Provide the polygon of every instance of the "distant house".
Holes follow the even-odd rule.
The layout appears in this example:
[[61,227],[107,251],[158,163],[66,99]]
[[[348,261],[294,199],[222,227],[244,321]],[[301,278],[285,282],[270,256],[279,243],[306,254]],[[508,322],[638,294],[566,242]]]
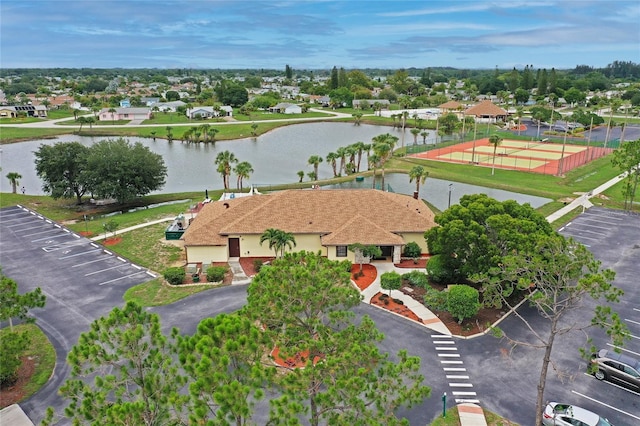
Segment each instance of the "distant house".
[[182,101],[178,100],[179,101],[163,102],[159,102],[152,105],[152,110],[155,110],[157,108],[158,111],[165,112],[176,112],[178,107],[184,106],[187,104],[186,103]]
[[282,102],[274,106],[269,108],[269,111],[273,113],[292,114],[302,114],[302,109],[299,105],[295,104]]
[[99,121],[138,120],[146,120],[151,118],[151,109],[146,107],[142,107],[140,108],[103,108],[99,113]]
[[142,104],[143,103],[147,106],[152,106],[159,103],[160,102],[160,98],[158,97],[142,97],[141,100]]
[[124,99],[119,102],[120,107],[125,108],[129,108],[131,107],[130,100],[128,99]]
[[47,107],[43,105],[18,105],[16,106],[0,106],[0,118],[15,118],[22,114],[29,117],[47,118]]
[[317,252],[333,260],[354,260],[354,254],[348,250],[348,245],[357,243],[379,246],[384,258],[395,263],[400,261],[404,245],[410,242],[418,243],[424,253],[429,252],[423,235],[425,231],[435,226],[434,213],[421,201],[405,195],[371,189],[338,190],[319,189],[315,190],[287,190],[264,195],[226,199],[205,204],[188,228],[183,237],[188,263],[224,262],[233,257],[257,257],[272,256],[273,252],[266,243],[260,245],[260,236],[270,227],[294,234],[296,249]]
[[507,111],[497,106],[489,100],[485,100],[471,107],[464,111],[464,116],[474,116],[477,122],[491,123],[495,123],[499,121],[506,121],[508,115]]
[[218,107],[208,106],[200,106],[196,107],[187,109],[186,114],[190,119],[205,118],[205,119],[219,117],[232,116],[233,112],[233,108],[230,106],[222,106]]

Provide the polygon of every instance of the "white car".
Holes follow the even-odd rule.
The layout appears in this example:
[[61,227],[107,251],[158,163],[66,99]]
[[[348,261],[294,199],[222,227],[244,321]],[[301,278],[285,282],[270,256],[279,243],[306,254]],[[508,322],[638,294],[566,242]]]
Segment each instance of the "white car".
[[542,421],[544,426],[613,426],[609,421],[592,412],[585,409],[567,404],[563,404],[555,402],[549,402],[545,408]]

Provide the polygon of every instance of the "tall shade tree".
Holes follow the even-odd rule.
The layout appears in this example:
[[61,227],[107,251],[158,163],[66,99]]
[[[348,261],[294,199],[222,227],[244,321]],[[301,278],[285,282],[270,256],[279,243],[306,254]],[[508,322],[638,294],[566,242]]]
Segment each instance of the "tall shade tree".
[[613,152],[612,164],[626,174],[623,192],[625,199],[624,209],[633,210],[633,205],[638,184],[640,180],[640,139],[637,140],[624,142],[621,147]]
[[486,272],[500,263],[503,256],[513,253],[527,254],[533,249],[540,236],[551,235],[555,232],[544,216],[527,204],[522,205],[513,200],[500,202],[483,194],[463,195],[459,202],[434,218],[435,222],[439,225],[425,232],[425,237],[431,252],[435,254],[442,254],[443,266],[454,279],[464,279],[473,274]]
[[236,172],[237,178],[237,188],[241,190],[243,189],[243,180],[249,178],[254,171],[251,164],[246,161],[244,161],[239,163],[234,169],[235,174]]
[[[497,335],[506,337],[512,344],[533,347],[543,350],[542,363],[537,389],[536,412],[536,424],[542,424],[542,415],[546,402],[544,394],[548,370],[551,365],[555,371],[562,371],[552,361],[552,351],[556,337],[575,331],[583,332],[588,328],[595,326],[605,329],[615,346],[621,346],[628,335],[627,329],[620,317],[611,309],[611,303],[618,302],[623,292],[611,284],[615,276],[614,271],[601,268],[601,262],[596,260],[584,245],[558,235],[540,237],[533,251],[527,253],[507,254],[498,265],[479,278],[483,283],[484,303],[490,303],[497,307],[505,306],[513,311],[516,317],[524,323],[532,340],[511,337],[497,330]],[[517,291],[528,293],[527,300],[549,327],[542,327],[537,323],[532,323],[528,315],[521,314],[510,302],[510,296]],[[601,304],[595,307],[592,321],[581,325],[571,320],[563,321],[564,317],[573,310],[586,309],[585,299],[589,299]],[[583,357],[588,357],[595,348],[580,348]],[[533,285],[535,291],[529,292]]]
[[361,295],[351,284],[349,273],[350,262],[331,261],[320,254],[302,251],[286,254],[284,258],[275,260],[269,268],[262,268],[249,287],[246,312],[253,319],[260,322],[279,349],[282,358],[296,357],[304,363],[304,368],[292,368],[276,382],[282,396],[271,401],[271,420],[281,424],[298,424],[302,421],[314,426],[325,424],[383,424],[388,425],[407,424],[394,415],[398,408],[420,402],[429,395],[430,389],[422,384],[423,378],[418,372],[419,358],[407,356],[406,351],[400,351],[395,362],[377,348],[377,344],[383,337],[369,317],[365,317],[356,325],[351,309],[360,303]]
[[250,424],[255,403],[264,397],[264,389],[269,388],[269,381],[273,379],[276,367],[263,365],[264,355],[272,349],[269,343],[268,336],[247,318],[236,314],[220,314],[215,317],[202,320],[193,336],[179,338],[180,348],[180,360],[189,378],[189,392],[191,399],[190,419],[193,424],[204,424],[208,421],[218,424],[234,424],[239,426]]
[[64,413],[75,424],[89,423],[96,425],[118,424],[133,425],[169,425],[184,424],[186,419],[186,404],[188,397],[181,391],[187,382],[179,368],[177,347],[173,339],[166,338],[162,333],[158,315],[150,313],[135,303],[129,301],[124,308],[114,308],[109,315],[93,322],[89,331],[82,334],[68,355],[67,360],[71,368],[70,377],[60,389],[60,394],[70,402]]
[[489,144],[493,146],[493,152],[492,171],[492,175],[494,175],[495,169],[496,152],[499,145],[500,146],[503,140],[499,135],[495,134],[494,134],[489,137]]
[[225,151],[218,153],[215,160],[215,164],[217,165],[217,172],[221,174],[223,181],[224,188],[225,190],[229,189],[229,177],[231,173],[232,169],[232,164],[238,163],[238,160],[232,152],[225,150]]
[[415,195],[418,196],[421,183],[424,184],[429,174],[429,172],[425,170],[422,166],[414,166],[409,172],[409,179],[410,183],[415,181],[416,185]]
[[323,162],[323,158],[321,156],[317,155],[311,155],[308,160],[308,164],[312,165],[314,169],[313,171],[315,176],[315,180],[319,179],[318,178],[318,170],[319,164]]
[[16,172],[11,172],[6,175],[6,177],[9,181],[12,187],[12,193],[15,194],[17,193],[17,187],[19,184],[19,180],[22,179],[22,175]]
[[153,191],[160,189],[164,186],[167,174],[167,170],[162,156],[153,152],[139,142],[132,144],[122,138],[114,140],[105,140],[95,143],[90,149],[86,164],[86,168],[82,174],[86,180],[88,187],[96,197],[107,198],[113,198],[122,203],[147,194]]
[[41,145],[35,152],[35,160],[36,172],[38,176],[43,182],[42,189],[49,194],[55,199],[62,198],[71,198],[75,196],[77,204],[82,204],[82,197],[87,190],[87,186],[85,177],[83,173],[87,167],[87,160],[89,153],[89,148],[77,142],[62,142],[51,145]]

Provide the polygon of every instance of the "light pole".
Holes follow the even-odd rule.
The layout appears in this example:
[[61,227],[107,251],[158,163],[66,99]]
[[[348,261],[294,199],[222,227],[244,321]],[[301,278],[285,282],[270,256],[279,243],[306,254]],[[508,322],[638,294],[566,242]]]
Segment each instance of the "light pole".
[[453,184],[449,184],[448,187],[449,187],[448,200],[448,207],[449,209],[451,204],[451,200],[452,188]]

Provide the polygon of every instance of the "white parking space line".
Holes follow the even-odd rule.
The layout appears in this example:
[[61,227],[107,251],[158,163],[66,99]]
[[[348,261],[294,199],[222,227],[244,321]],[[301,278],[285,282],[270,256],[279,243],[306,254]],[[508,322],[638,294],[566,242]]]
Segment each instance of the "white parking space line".
[[625,322],[626,321],[633,324],[638,325],[640,325],[640,322],[628,319],[625,318]]
[[452,345],[456,343],[453,341],[434,341],[433,343],[437,345],[442,344],[450,344]]
[[440,357],[460,357],[460,354],[442,353],[441,353],[436,354]]
[[467,375],[446,375],[446,378],[449,379],[469,379],[469,376]]
[[445,367],[442,369],[446,372],[465,372],[466,370],[466,368],[460,367]]
[[449,386],[452,387],[472,387],[474,386],[470,383],[449,383]]
[[[34,226],[30,226],[25,228],[13,229],[11,230],[14,232],[21,232],[30,230],[35,229],[41,229],[47,227],[45,228],[50,229],[50,227],[48,227],[44,224],[40,223],[38,223]],[[11,227],[9,228],[20,226],[20,224],[16,224],[18,225],[11,225],[7,227]]]
[[441,364],[463,364],[463,361],[453,360],[440,360]]
[[68,237],[68,235],[66,234],[60,234],[59,231],[53,231],[57,233],[50,236],[49,236],[29,241],[32,242],[38,242],[46,240],[50,240],[56,238],[64,237]]
[[21,237],[29,237],[46,233],[50,233],[53,231],[55,231],[56,233],[60,232],[58,231],[50,229],[50,228],[40,232],[34,233],[29,234],[21,235]]
[[143,271],[140,271],[138,272],[124,276],[114,279],[104,282],[100,283],[99,286],[105,285],[110,283],[114,282],[131,277],[132,277],[141,273],[143,273]]
[[588,220],[584,220],[583,222],[582,220],[580,226],[595,228],[603,229],[606,230],[610,230],[611,228],[611,226],[598,226],[602,224],[602,222],[595,222],[599,224],[598,225],[594,225],[587,222],[589,222]]
[[480,401],[477,399],[455,399],[455,402],[459,404],[464,403],[471,403],[478,404]]
[[622,351],[627,352],[629,353],[637,356],[640,357],[640,353],[635,352],[628,349],[616,346],[610,343],[607,343],[607,345],[614,348],[614,349],[618,349]]
[[477,394],[476,392],[464,391],[454,391],[451,393],[455,396],[476,396]]
[[[600,381],[604,384],[609,385],[628,392],[636,395],[640,396],[640,393],[634,391],[625,387],[609,381],[604,380]],[[597,380],[594,376],[590,374],[585,372],[584,374],[594,380]]]
[[64,256],[57,259],[61,260],[71,258],[88,254],[93,253],[97,251],[101,251],[98,249],[94,250],[92,250],[84,252],[66,256]]
[[589,218],[595,217],[602,218],[602,220],[606,222],[607,219],[615,221],[622,221],[626,218],[622,217],[616,217],[616,215],[612,214],[606,214],[590,213],[585,216]]
[[112,267],[106,268],[92,272],[85,274],[85,276],[89,276],[97,274],[102,272],[111,270],[119,268],[123,266],[124,265],[117,265]]
[[572,390],[572,393],[604,406],[635,419],[640,420],[640,417],[622,410],[610,405],[595,399],[588,396]]
[[[4,224],[18,221],[23,222],[26,220],[31,220],[31,218],[27,217],[18,217],[20,218],[10,219],[3,219],[2,222]],[[6,227],[20,226],[24,224],[20,223],[17,223],[19,224],[11,225],[7,225]]]
[[85,262],[71,266],[71,268],[74,268],[98,262],[101,262],[109,259],[105,258],[100,258],[98,259],[97,259]]
[[[588,237],[574,233],[568,232],[567,233],[565,229],[565,233],[564,231],[563,234],[573,237],[581,239],[585,239],[589,240],[598,241],[601,239],[599,238]],[[561,231],[562,233],[562,230]]]
[[457,351],[457,348],[455,347],[437,347],[434,349],[438,350],[443,351]]

